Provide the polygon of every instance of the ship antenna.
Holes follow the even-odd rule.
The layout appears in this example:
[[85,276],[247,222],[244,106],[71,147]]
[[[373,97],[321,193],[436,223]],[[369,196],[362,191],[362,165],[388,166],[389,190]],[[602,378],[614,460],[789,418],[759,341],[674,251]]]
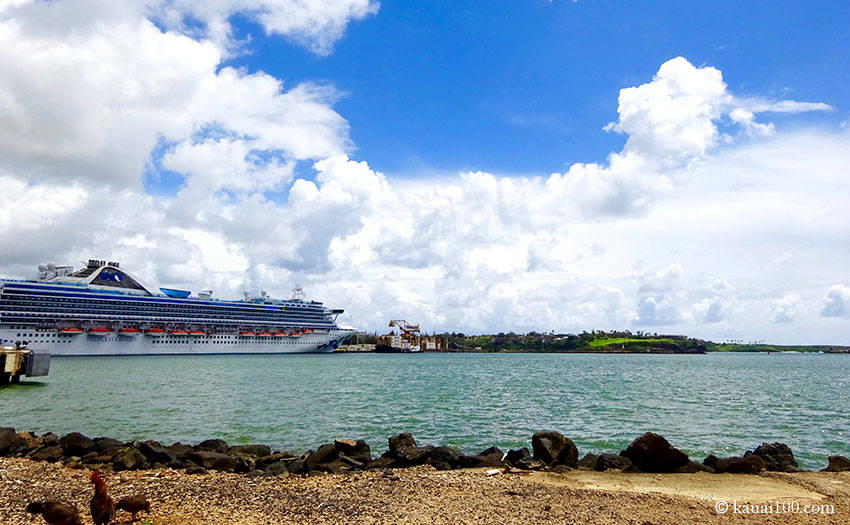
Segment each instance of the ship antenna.
[[305,296],[302,285],[300,284],[296,284],[292,291],[293,291],[292,299],[295,300],[302,300],[306,297]]

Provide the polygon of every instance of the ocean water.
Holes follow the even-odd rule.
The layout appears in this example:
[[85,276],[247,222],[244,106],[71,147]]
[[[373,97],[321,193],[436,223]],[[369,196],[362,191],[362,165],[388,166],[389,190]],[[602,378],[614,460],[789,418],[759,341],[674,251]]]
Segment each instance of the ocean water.
[[91,437],[108,436],[121,440],[152,439],[168,444],[177,441],[193,444],[212,437],[235,443],[265,443],[278,450],[301,452],[337,438],[366,439],[376,456],[386,450],[388,436],[408,430],[420,444],[446,444],[474,454],[494,444],[505,450],[529,445],[534,431],[557,430],[575,441],[581,453],[620,452],[634,438],[647,431],[658,432],[698,461],[707,455],[738,455],[766,441],[788,443],[803,468],[822,469],[829,454],[850,455],[850,356],[822,354],[712,354],[704,355],[566,354],[383,354],[187,356],[54,357],[48,378],[24,378],[23,384],[0,388],[0,426],[60,434],[77,430]]

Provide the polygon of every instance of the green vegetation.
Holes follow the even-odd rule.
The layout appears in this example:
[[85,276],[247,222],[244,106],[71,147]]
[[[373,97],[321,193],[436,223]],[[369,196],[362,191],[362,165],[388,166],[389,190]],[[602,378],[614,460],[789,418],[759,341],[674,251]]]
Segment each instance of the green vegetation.
[[673,339],[653,338],[640,339],[632,338],[601,338],[589,342],[589,346],[594,347],[603,347],[609,345],[623,345],[627,343],[632,343],[636,342],[643,343],[657,342],[666,343],[673,343]]
[[816,352],[831,353],[850,353],[850,347],[833,345],[816,345],[812,346],[798,345],[778,345],[762,344],[726,343],[720,344],[711,342],[707,342],[707,347],[708,351],[728,352],[800,352],[818,353]]

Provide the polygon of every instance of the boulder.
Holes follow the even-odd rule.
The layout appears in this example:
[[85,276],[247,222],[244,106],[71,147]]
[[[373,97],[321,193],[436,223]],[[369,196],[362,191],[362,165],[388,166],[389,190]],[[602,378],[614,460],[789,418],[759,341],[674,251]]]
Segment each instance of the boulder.
[[25,456],[42,447],[44,443],[44,439],[41,437],[37,437],[33,434],[29,432],[22,432],[17,434],[17,444],[11,452],[17,457]]
[[829,456],[828,461],[828,466],[821,471],[828,472],[839,472],[850,471],[850,459],[843,456],[837,455]]
[[337,439],[334,443],[334,446],[338,454],[343,455],[364,464],[372,460],[371,450],[368,444],[363,439],[354,441],[350,440]]
[[420,465],[427,462],[434,448],[433,446],[418,447],[411,433],[403,433],[389,438],[389,448],[388,452],[390,456],[395,459],[396,466],[401,467],[407,467]]
[[307,472],[315,470],[319,464],[326,464],[336,460],[339,456],[333,444],[323,444],[316,451],[307,456],[304,463]]
[[268,466],[275,463],[282,462],[286,463],[297,459],[288,452],[278,452],[259,458],[255,462],[256,468],[260,469],[264,469]]
[[191,467],[186,469],[185,473],[189,475],[202,474],[206,474],[208,470],[203,467],[199,466],[193,466]]
[[661,473],[670,473],[675,472],[677,468],[685,466],[689,460],[687,455],[674,447],[661,435],[653,433],[646,433],[633,441],[621,455],[630,459],[636,468],[644,472]]
[[46,461],[52,463],[58,461],[63,457],[64,451],[63,447],[59,445],[55,445],[53,446],[45,446],[35,451],[29,456],[32,460],[39,461]]
[[222,453],[206,450],[199,450],[188,454],[187,459],[191,462],[208,470],[215,470],[229,472],[234,472],[236,465],[236,459],[230,455]]
[[768,471],[787,472],[801,472],[792,451],[788,446],[782,443],[763,443],[755,449],[753,453],[764,460]]
[[228,444],[224,441],[220,439],[210,439],[203,441],[194,447],[193,447],[195,451],[207,451],[219,453],[224,454],[228,452],[229,448]]
[[613,469],[624,471],[631,469],[633,465],[632,461],[629,458],[614,454],[604,453],[598,456],[595,468],[596,471],[603,471]]
[[113,469],[117,471],[126,470],[133,470],[146,468],[149,464],[144,455],[137,449],[134,447],[129,446],[121,448],[113,457],[112,462]]
[[0,455],[8,455],[13,449],[17,447],[19,440],[18,436],[14,428],[10,427],[0,428]]
[[166,465],[166,467],[177,470],[182,470],[190,468],[196,466],[195,464],[186,460],[177,459],[177,460],[171,462]]
[[62,445],[66,457],[76,456],[81,457],[93,451],[97,451],[97,447],[92,439],[78,432],[72,432],[59,439],[59,444]]
[[450,470],[459,468],[461,461],[461,455],[459,451],[453,448],[445,446],[438,446],[433,449],[430,456],[429,462],[436,470]]
[[285,473],[289,473],[288,466],[289,462],[279,461],[267,465],[262,469],[270,475],[276,476]]
[[40,436],[42,440],[44,446],[53,446],[60,445],[58,436],[52,432],[48,432]]
[[194,451],[194,449],[192,446],[183,444],[178,442],[166,447],[166,448],[173,453],[178,460],[185,460],[190,453]]
[[329,473],[334,474],[338,474],[350,471],[354,468],[341,458],[338,458],[334,460],[327,463],[322,463],[317,465],[315,470],[321,472]]
[[251,457],[239,455],[234,455],[235,461],[234,473],[247,473],[255,470],[255,461]]
[[96,446],[97,450],[101,452],[105,452],[108,450],[116,448],[121,447],[123,444],[117,440],[111,438],[105,437],[98,437],[93,440]]
[[380,470],[394,468],[398,466],[395,458],[388,451],[383,454],[378,458],[370,462],[366,466],[366,470]]
[[539,460],[532,458],[534,457],[529,457],[518,460],[514,465],[514,467],[524,470],[543,470],[546,466]]
[[505,456],[505,460],[513,466],[519,461],[525,458],[530,458],[531,456],[529,449],[526,447],[516,450],[509,450]]
[[306,459],[312,455],[315,451],[309,450],[297,458],[292,461],[288,462],[287,467],[288,471],[293,474],[305,474],[309,472],[309,470],[306,465]]
[[474,456],[465,456],[460,459],[460,466],[463,468],[502,468],[506,466],[506,464],[503,460],[505,455],[498,447],[491,447]]
[[229,453],[233,455],[249,456],[255,459],[271,455],[271,451],[270,446],[258,444],[249,444],[247,445],[235,445],[229,448]]
[[578,463],[578,451],[576,446],[571,440],[556,432],[536,432],[532,438],[532,446],[534,458],[549,466],[560,465],[565,465],[573,468]]
[[766,464],[762,458],[752,453],[748,453],[741,457],[731,457],[716,460],[714,467],[715,472],[719,474],[725,473],[744,474],[757,474],[766,469]]
[[598,461],[599,456],[592,453],[587,453],[582,459],[578,461],[575,468],[581,470],[596,470],[596,466]]
[[681,467],[677,468],[676,473],[693,473],[702,472],[713,473],[715,472],[714,468],[693,461],[689,461],[686,465]]
[[173,451],[157,442],[151,440],[140,443],[139,448],[140,452],[152,463],[157,463],[168,464],[177,459],[177,454]]

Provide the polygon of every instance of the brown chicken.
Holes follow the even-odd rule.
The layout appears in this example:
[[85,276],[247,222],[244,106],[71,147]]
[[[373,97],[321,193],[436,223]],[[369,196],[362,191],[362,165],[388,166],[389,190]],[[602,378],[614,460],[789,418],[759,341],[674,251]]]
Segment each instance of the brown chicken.
[[106,484],[102,479],[99,471],[94,471],[91,476],[90,480],[95,486],[95,492],[91,500],[90,505],[91,514],[95,525],[107,525],[114,519],[115,513],[115,508],[112,498],[109,496]]
[[46,522],[51,525],[84,525],[76,507],[70,504],[59,501],[40,501],[28,504],[26,508],[27,512],[33,514],[41,514]]
[[150,504],[143,495],[136,495],[132,496],[128,496],[120,499],[115,505],[116,509],[124,510],[132,513],[132,521],[136,522],[136,513],[144,511],[150,514]]

